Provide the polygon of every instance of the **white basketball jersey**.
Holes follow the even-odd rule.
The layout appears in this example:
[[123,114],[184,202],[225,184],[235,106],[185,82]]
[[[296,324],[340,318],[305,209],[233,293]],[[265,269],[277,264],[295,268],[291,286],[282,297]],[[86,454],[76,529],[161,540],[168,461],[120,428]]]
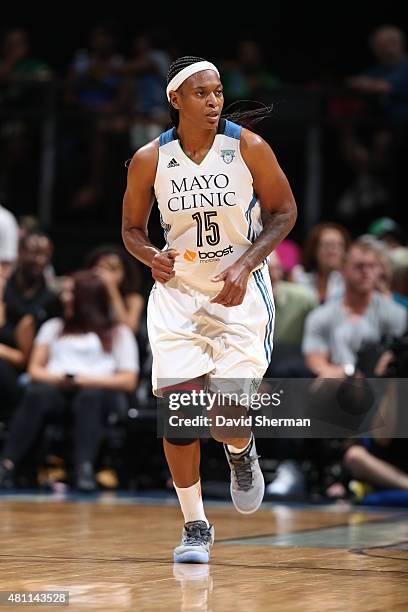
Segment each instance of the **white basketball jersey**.
[[236,261],[249,247],[260,233],[262,226],[259,201],[253,190],[252,176],[240,153],[241,126],[221,118],[213,145],[202,162],[198,165],[183,152],[175,127],[160,136],[159,158],[154,187],[167,247],[176,249],[180,254],[175,263],[176,276],[192,287],[204,293],[219,291],[222,284],[212,282],[211,278]]

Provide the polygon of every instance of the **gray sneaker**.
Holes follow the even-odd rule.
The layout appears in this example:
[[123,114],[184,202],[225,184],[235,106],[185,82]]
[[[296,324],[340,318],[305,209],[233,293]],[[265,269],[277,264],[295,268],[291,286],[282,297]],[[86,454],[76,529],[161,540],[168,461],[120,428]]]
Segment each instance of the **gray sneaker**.
[[243,454],[234,454],[229,452],[226,444],[224,444],[224,448],[227,459],[231,469],[231,483],[230,490],[233,503],[237,511],[243,514],[250,514],[256,511],[260,506],[264,497],[265,485],[264,478],[258,460],[259,456],[257,455],[254,437],[253,436],[249,447]]
[[205,521],[198,520],[186,523],[183,528],[182,535],[181,544],[174,549],[173,558],[175,563],[208,563],[210,555],[210,547],[214,542],[214,525],[208,527]]

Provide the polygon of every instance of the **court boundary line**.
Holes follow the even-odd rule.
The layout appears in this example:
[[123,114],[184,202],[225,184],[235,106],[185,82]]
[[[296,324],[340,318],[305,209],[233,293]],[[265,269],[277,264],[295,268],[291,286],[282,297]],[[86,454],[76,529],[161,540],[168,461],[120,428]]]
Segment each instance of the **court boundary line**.
[[408,556],[407,558],[395,557],[390,557],[378,554],[370,554],[370,550],[385,549],[392,549],[396,546],[400,544],[408,544],[408,540],[401,540],[403,541],[398,541],[391,544],[363,547],[364,548],[352,549],[350,552],[364,556],[368,558],[377,558],[387,560],[408,561]]
[[[269,533],[257,535],[251,535],[239,537],[234,537],[221,539],[217,539],[217,544],[233,542],[236,543],[240,540],[261,539],[261,538],[272,537],[286,536],[305,533],[312,533],[324,530],[350,526],[348,522],[344,522],[335,525],[321,526],[314,528],[307,528],[289,532],[282,534]],[[396,522],[408,520],[408,511],[401,514],[391,514],[387,517],[376,518],[365,522],[365,524],[374,524],[388,522]]]
[[[297,570],[331,572],[339,572],[346,573],[350,575],[373,574],[389,574],[405,576],[408,575],[408,571],[388,569],[365,569],[331,568],[316,566],[293,565],[273,564],[252,565],[217,561],[211,561],[208,566],[229,567],[236,567],[248,569],[261,570],[266,568],[277,570]],[[170,559],[144,558],[108,558],[58,557],[50,557],[42,555],[29,555],[31,556],[20,555],[0,554],[0,559],[23,559],[26,561],[36,562],[40,559],[46,559],[50,561],[72,562],[111,563],[124,563],[149,564],[174,565],[174,561]]]

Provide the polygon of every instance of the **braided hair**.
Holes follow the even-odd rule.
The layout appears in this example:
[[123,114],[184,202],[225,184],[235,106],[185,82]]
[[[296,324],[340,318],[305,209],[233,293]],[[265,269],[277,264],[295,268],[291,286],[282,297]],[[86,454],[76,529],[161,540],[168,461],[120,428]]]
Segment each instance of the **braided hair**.
[[[223,112],[222,117],[230,120],[244,127],[252,127],[257,123],[270,115],[273,109],[273,105],[268,106],[258,101],[242,100],[230,104]],[[182,70],[188,66],[201,61],[207,61],[203,58],[194,56],[184,56],[175,60],[170,66],[167,76],[167,85]],[[178,127],[179,121],[179,112],[169,101],[169,111],[171,122],[170,127]],[[250,103],[259,107],[248,110],[237,110],[232,113],[230,109],[235,106]],[[225,112],[229,110],[231,112]]]
[[[174,61],[170,66],[167,76],[167,86],[173,78],[182,70],[188,66],[198,62],[205,61],[204,59],[199,57],[193,56],[183,56]],[[169,110],[171,122],[171,127],[178,127],[179,119],[179,112],[169,101]]]

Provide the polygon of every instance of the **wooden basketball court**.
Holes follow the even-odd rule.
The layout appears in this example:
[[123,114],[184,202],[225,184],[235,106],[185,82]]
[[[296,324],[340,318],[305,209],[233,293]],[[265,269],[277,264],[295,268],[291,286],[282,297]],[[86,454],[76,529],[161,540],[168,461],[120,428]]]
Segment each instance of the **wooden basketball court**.
[[[230,504],[216,503],[207,505],[207,516],[215,525],[216,541],[210,566],[172,564],[172,549],[179,541],[182,522],[180,512],[173,499],[123,498],[105,495],[93,498],[59,499],[43,496],[21,496],[1,495],[0,500],[0,591],[69,591],[71,610],[180,610],[323,611],[395,611],[408,609],[408,539],[407,512],[384,509],[367,511],[349,508],[275,505],[267,504],[253,516],[240,516]],[[8,607],[0,605],[0,609],[16,609],[16,605]]]

